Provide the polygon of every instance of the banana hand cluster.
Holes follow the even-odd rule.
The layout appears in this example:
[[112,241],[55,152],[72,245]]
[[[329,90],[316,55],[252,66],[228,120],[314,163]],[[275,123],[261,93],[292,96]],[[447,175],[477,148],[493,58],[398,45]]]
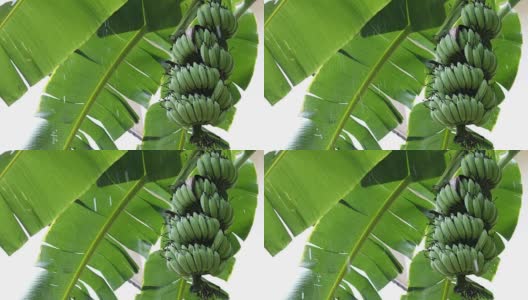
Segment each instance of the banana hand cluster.
[[233,254],[232,245],[226,234],[229,227],[233,224],[234,216],[233,208],[227,200],[227,194],[226,189],[232,186],[238,177],[236,168],[231,161],[217,153],[203,153],[198,160],[198,174],[186,183],[178,187],[173,194],[171,205],[175,215],[168,218],[167,223],[167,236],[169,241],[164,249],[168,267],[175,272],[182,276],[192,276],[193,278],[207,274],[217,275],[223,270],[226,262]]
[[211,216],[219,221],[223,230],[231,226],[233,222],[234,214],[232,206],[218,194],[214,194],[213,196],[209,196],[203,195],[200,200],[201,207],[204,212],[205,213]]
[[460,210],[464,204],[464,200],[467,195],[472,195],[479,194],[481,191],[480,186],[476,182],[469,178],[459,177],[451,181],[446,185],[440,189],[436,196],[436,200],[435,204],[436,208],[436,211],[444,215],[450,215],[455,212]]
[[231,161],[223,157],[217,153],[204,153],[200,158],[197,163],[198,173],[199,175],[210,178],[220,189],[227,189],[233,186],[236,181],[238,177],[238,174],[235,167]]
[[237,20],[232,12],[217,2],[212,1],[203,5],[199,8],[197,13],[198,23],[202,26],[216,30],[220,38],[225,39],[223,40],[230,38],[236,33],[238,26]]
[[205,125],[219,125],[225,118],[227,112],[234,104],[233,97],[227,86],[229,77],[234,69],[234,60],[227,48],[226,40],[235,34],[238,26],[237,20],[231,11],[216,1],[210,0],[201,5],[197,12],[198,25],[194,26],[175,40],[171,52],[174,65],[169,72],[169,92],[162,105],[167,109],[167,114],[170,120],[185,128],[195,128]]
[[470,153],[464,157],[461,164],[461,170],[463,175],[472,178],[476,181],[482,186],[484,186],[489,189],[494,188],[500,181],[502,177],[502,173],[499,167],[496,162],[492,159],[488,157],[483,153]]
[[468,177],[459,177],[442,188],[440,190],[436,196],[436,211],[444,215],[448,216],[464,209],[471,215],[482,220],[486,228],[490,228],[495,225],[498,217],[497,209],[493,202],[488,199],[482,192],[480,185]]
[[214,251],[212,248],[197,244],[191,245],[178,247],[171,245],[167,247],[166,253],[166,257],[168,261],[168,266],[174,271],[182,276],[193,276],[209,274],[214,275],[218,275],[223,268],[223,263],[218,252]]
[[432,261],[433,268],[443,275],[448,276],[471,275],[471,274],[478,275],[483,274],[486,268],[486,262],[483,254],[474,248],[463,244],[457,244],[445,247],[435,246],[432,247],[429,254]]
[[432,241],[428,246],[428,252],[432,268],[445,276],[457,278],[457,286],[455,290],[463,292],[469,286],[463,276],[472,275],[482,275],[487,269],[490,263],[498,254],[496,243],[497,238],[493,228],[497,221],[498,215],[497,209],[491,198],[490,190],[498,184],[501,178],[501,171],[496,162],[481,152],[467,154],[462,158],[460,175],[441,188],[436,195],[436,211],[439,215],[433,220]]
[[493,78],[496,73],[498,65],[497,58],[491,47],[491,40],[497,36],[501,29],[501,20],[495,11],[480,1],[472,0],[463,6],[461,25],[453,29],[440,40],[436,49],[436,55],[438,64],[433,71],[431,91],[428,100],[428,106],[431,110],[431,115],[434,120],[447,127],[457,127],[471,125],[481,126],[489,120],[492,110],[499,104],[493,86]]
[[463,242],[466,243],[473,243],[477,241],[484,229],[484,223],[481,219],[473,217],[467,214],[456,213],[458,214],[445,217],[440,217],[435,220],[435,228],[433,236],[435,241],[440,245],[446,245]]
[[482,0],[480,1],[470,2],[463,7],[461,14],[462,20],[462,24],[468,27],[477,32],[484,38],[487,40],[490,40],[497,36],[500,32],[502,27],[502,23],[498,15],[494,10],[484,4]]

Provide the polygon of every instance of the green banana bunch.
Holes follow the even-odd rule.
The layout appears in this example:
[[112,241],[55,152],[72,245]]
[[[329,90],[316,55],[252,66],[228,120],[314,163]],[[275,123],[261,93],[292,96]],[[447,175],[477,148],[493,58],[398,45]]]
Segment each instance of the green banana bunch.
[[214,194],[213,196],[202,195],[200,202],[202,210],[207,214],[217,219],[220,222],[222,230],[232,226],[234,214],[232,206],[218,194]]
[[502,173],[499,167],[494,160],[488,157],[484,153],[480,153],[469,153],[462,159],[461,166],[462,175],[472,178],[482,187],[489,189],[493,188],[499,183],[502,178]]
[[224,269],[226,262],[233,254],[233,248],[229,239],[227,233],[234,220],[234,212],[233,208],[227,199],[227,189],[235,184],[238,174],[237,170],[231,160],[216,152],[211,153],[205,152],[197,160],[197,174],[175,189],[172,197],[171,204],[174,215],[169,216],[166,223],[168,241],[164,249],[164,255],[167,261],[167,267],[182,276],[192,277],[194,289],[199,292],[205,286],[201,280],[201,276],[206,274],[217,275]]
[[[182,96],[179,101],[174,101],[166,103],[166,107],[169,108],[168,113],[169,118],[181,126],[188,126],[185,124],[205,125],[207,124],[216,125],[222,122],[225,118],[226,112],[222,110],[219,104],[211,99],[202,95],[194,94],[196,95]],[[171,100],[174,97],[169,96]]]
[[233,13],[225,7],[221,6],[221,4],[217,2],[211,1],[212,2],[206,3],[199,8],[197,13],[198,23],[202,26],[209,28],[218,32],[219,37],[225,40],[233,36],[236,32],[238,27],[238,23]]
[[194,213],[193,215],[188,215],[184,217],[175,217],[169,221],[169,226],[171,229],[169,232],[169,239],[176,245],[184,245],[194,243],[211,243],[214,239],[220,228],[220,224],[218,220],[207,216],[208,215]]
[[494,10],[484,4],[485,1],[476,1],[474,2],[470,2],[464,6],[461,13],[462,23],[464,25],[479,33],[482,37],[489,41],[495,37],[499,34],[502,28],[502,23],[498,15]]
[[201,156],[197,162],[198,174],[202,176],[210,178],[216,185],[218,187],[225,190],[233,186],[238,178],[238,174],[235,167],[231,161],[221,156],[220,154],[214,152],[212,153],[206,153]]
[[489,119],[492,111],[499,103],[493,87],[493,78],[496,73],[498,66],[497,58],[492,49],[491,40],[498,35],[502,27],[500,18],[494,10],[485,5],[484,1],[476,0],[470,0],[463,6],[461,14],[461,24],[442,37],[438,43],[436,49],[437,64],[432,73],[432,83],[428,95],[427,104],[431,111],[431,117],[436,121],[446,127],[456,127],[460,138],[454,140],[459,141],[464,139],[464,127],[473,124],[482,127]]
[[169,72],[168,95],[163,101],[163,106],[167,111],[168,118],[180,126],[186,128],[192,128],[193,134],[190,141],[200,146],[208,147],[212,141],[206,140],[200,142],[201,139],[207,139],[200,126],[209,125],[217,126],[224,120],[227,112],[235,103],[232,93],[228,90],[229,78],[233,70],[235,63],[231,54],[229,53],[226,40],[234,35],[238,27],[237,19],[229,9],[221,5],[220,1],[210,0],[202,4],[197,11],[197,24],[176,38],[171,50],[172,66]]
[[217,275],[220,273],[224,266],[225,261],[222,261],[218,252],[214,251],[212,248],[197,244],[184,246],[180,246],[180,247],[173,245],[168,246],[166,253],[166,257],[168,260],[168,265],[170,269],[183,276],[192,276],[209,274],[213,275]]
[[473,217],[467,214],[456,213],[458,214],[445,217],[440,217],[435,220],[434,228],[435,227],[433,236],[435,241],[441,245],[446,245],[463,242],[472,243],[476,242],[484,229],[484,223],[481,219]]
[[482,219],[485,224],[485,228],[490,228],[495,225],[498,217],[497,209],[493,202],[489,200],[482,194],[479,194],[476,196],[467,195],[464,201],[464,205],[467,212],[477,218]]
[[495,205],[491,198],[491,191],[500,181],[502,176],[500,168],[495,161],[482,152],[466,153],[461,161],[460,175],[438,190],[435,200],[435,207],[437,215],[432,222],[432,239],[428,244],[428,255],[433,269],[447,277],[455,277],[457,281],[456,291],[465,297],[470,298],[477,294],[483,296],[485,290],[476,284],[465,279],[466,275],[482,275],[487,269],[492,261],[498,254],[496,242],[497,238],[493,229],[499,216]]
[[454,244],[443,247],[436,245],[430,249],[430,256],[433,268],[443,275],[450,277],[464,275],[482,275],[486,269],[486,262],[483,253],[472,247],[462,244]]
[[186,31],[184,35],[180,36],[174,43],[171,54],[174,62],[179,65],[186,65],[188,61],[194,61],[198,60],[198,50],[204,47],[211,47],[218,43],[218,39],[215,34],[211,33],[209,30],[197,27],[193,27]]
[[462,177],[458,177],[451,181],[446,185],[440,189],[436,196],[435,207],[436,205],[436,211],[444,215],[449,215],[455,212],[460,210],[464,204],[464,201],[468,195],[475,195],[481,193],[481,188],[476,182],[469,178]]

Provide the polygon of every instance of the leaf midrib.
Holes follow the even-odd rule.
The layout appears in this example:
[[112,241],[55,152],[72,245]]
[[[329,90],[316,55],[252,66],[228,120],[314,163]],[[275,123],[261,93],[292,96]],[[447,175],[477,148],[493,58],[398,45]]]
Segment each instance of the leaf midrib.
[[12,167],[18,159],[20,156],[24,151],[19,151],[21,150],[17,151],[15,155],[2,171],[0,174],[0,179],[2,179],[5,175]]
[[450,138],[451,134],[449,133],[451,133],[449,129],[445,129],[444,137],[443,138],[441,148],[440,150],[447,150],[448,148]]
[[449,280],[446,278],[445,281],[444,286],[442,290],[442,300],[447,300],[449,295],[450,287],[451,284]]
[[180,286],[178,291],[177,300],[186,300],[182,297],[184,297],[184,288],[186,284],[185,280],[182,278],[180,278]]
[[367,90],[369,86],[385,65],[385,64],[393,54],[412,32],[412,28],[409,24],[391,43],[376,63],[371,69],[367,76],[361,84],[357,91],[349,102],[335,130],[329,143],[325,148],[325,150],[332,150],[340,135],[340,134],[347,122],[349,117],[354,109],[361,99],[363,95]]
[[18,0],[15,4],[11,9],[4,19],[2,21],[0,24],[0,31],[2,31],[5,25],[9,19],[10,19],[13,14],[13,12],[17,11],[18,7],[24,2],[26,1],[24,0]]
[[182,134],[181,132],[180,140],[178,144],[177,150],[184,150],[186,138],[186,133],[187,133],[185,129],[183,127],[182,130]]
[[273,161],[269,168],[268,169],[265,173],[265,179],[268,176],[271,171],[275,168],[279,161],[283,160],[282,159],[288,151],[286,150],[282,150],[278,155]]
[[82,259],[72,276],[70,281],[62,297],[63,300],[67,300],[72,290],[79,279],[86,266],[97,248],[104,237],[115,221],[128,204],[143,187],[146,182],[147,176],[143,175],[131,188],[123,198],[120,203],[109,216],[108,218],[97,234],[95,238],[89,246]]
[[374,229],[380,220],[393,203],[400,195],[410,184],[412,182],[412,178],[409,174],[396,188],[390,195],[382,206],[378,210],[368,224],[366,228],[361,235],[358,241],[354,246],[351,251],[345,263],[341,268],[336,281],[334,283],[326,299],[329,300],[333,300],[333,297],[337,288],[342,281],[346,273],[347,268],[349,263],[351,263],[360,250],[370,234]]
[[147,31],[147,25],[144,25],[133,37],[120,52],[116,59],[107,69],[90,96],[87,100],[83,108],[77,118],[76,118],[64,145],[63,150],[68,150],[75,137],[77,132],[88,114],[92,106],[95,102],[108,81],[126,57],[130,52],[137,44],[143,37]]
[[268,24],[275,16],[282,7],[286,2],[287,4],[288,0],[282,0],[279,4],[274,10],[270,16],[270,17],[266,19],[264,26],[266,28]]

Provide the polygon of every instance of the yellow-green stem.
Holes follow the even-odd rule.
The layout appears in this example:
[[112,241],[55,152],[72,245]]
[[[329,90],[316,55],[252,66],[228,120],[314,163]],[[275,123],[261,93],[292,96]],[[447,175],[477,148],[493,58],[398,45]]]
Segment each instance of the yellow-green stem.
[[240,169],[240,168],[256,151],[254,150],[245,150],[243,154],[236,160],[234,164],[236,169]]
[[501,158],[499,162],[498,163],[499,168],[502,169],[521,151],[518,150],[509,150],[505,156]]

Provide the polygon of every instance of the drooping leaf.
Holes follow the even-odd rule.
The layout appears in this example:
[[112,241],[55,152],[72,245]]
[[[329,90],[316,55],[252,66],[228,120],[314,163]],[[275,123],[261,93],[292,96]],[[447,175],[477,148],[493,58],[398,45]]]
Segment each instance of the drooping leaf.
[[70,152],[18,151],[0,155],[0,218],[3,222],[0,231],[0,247],[10,255],[23,245],[27,239],[49,224],[71,203],[78,197],[85,193],[89,188],[106,169],[125,153],[121,151],[110,151],[102,153],[84,151]]
[[[147,1],[151,4],[145,4],[143,0],[134,0],[129,2],[111,18],[100,30],[106,32],[105,36],[95,35],[55,71],[47,87],[41,102],[38,114],[44,121],[28,147],[38,149],[52,149],[89,148],[112,149],[116,147],[113,142],[140,120],[131,103],[133,101],[146,108],[151,97],[158,90],[164,71],[161,63],[167,58],[170,45],[167,35],[162,37],[159,32],[149,32],[155,29],[170,25],[175,26],[190,7],[191,0],[182,1],[166,0]],[[152,5],[156,4],[162,6],[169,4],[173,6],[176,1],[178,6],[172,13],[172,25],[154,18]],[[141,27],[136,25],[141,21]]]
[[[38,265],[44,269],[27,295],[27,299],[40,299],[44,296],[55,299],[85,298],[84,285],[89,286],[95,291],[100,299],[116,299],[113,292],[140,269],[129,255],[130,250],[147,258],[151,248],[159,238],[164,221],[162,213],[167,208],[171,196],[165,189],[154,183],[149,183],[153,174],[172,176],[165,171],[172,168],[176,174],[182,167],[181,160],[167,160],[165,165],[155,164],[155,157],[164,155],[151,152],[132,151],[132,155],[127,155],[113,165],[110,172],[104,173],[107,183],[117,179],[115,183],[104,186],[94,185],[59,217],[52,225],[47,235],[40,254]],[[120,183],[121,179],[128,176],[129,168],[132,174],[137,173],[135,169],[142,169],[142,176],[132,181]],[[179,156],[180,152],[171,152],[172,155]]]
[[361,31],[362,36],[378,35],[384,33],[404,30],[406,27],[410,26],[412,32],[417,32],[440,26],[446,17],[444,6],[445,0],[434,0],[430,1],[414,0],[393,0],[388,5],[369,21]]
[[177,167],[173,167],[184,165],[189,159],[192,154],[191,151],[128,151],[123,157],[109,168],[106,171],[97,182],[98,186],[103,186],[126,182],[135,181],[144,177],[146,182],[160,181],[164,179],[176,177],[181,170]]
[[155,32],[166,29],[171,30],[178,25],[183,16],[192,5],[192,1],[186,0],[156,0],[152,1],[136,0],[128,0],[127,5],[124,6],[107,20],[104,25],[99,28],[98,33],[99,36],[104,36],[139,30],[147,24],[147,32]]
[[280,0],[273,8],[272,4],[266,4],[265,35],[265,96],[268,101],[273,104],[277,102],[291,90],[291,85],[296,85],[312,74],[343,46],[351,40],[374,15],[391,1],[385,0],[359,1],[347,0],[312,1],[308,3],[303,0]]
[[266,159],[265,190],[265,247],[273,256],[286,247],[291,240],[290,232],[295,236],[314,224],[352,190],[371,169],[390,152],[384,151],[352,152],[304,151],[282,151],[278,155],[272,154],[274,159]]
[[507,240],[510,240],[514,232],[518,222],[522,201],[522,195],[523,191],[521,173],[518,164],[514,161],[512,161],[506,165],[502,171],[503,175],[500,184],[492,190],[493,199],[497,208],[500,217],[494,227],[497,232]]
[[[376,166],[366,177],[370,183],[358,185],[325,215],[318,221],[306,246],[302,263],[303,271],[296,287],[290,295],[289,299],[334,299],[339,296],[354,299],[359,297],[349,286],[357,287],[363,299],[381,299],[377,292],[402,272],[403,268],[392,253],[397,252],[410,257],[423,238],[424,233],[429,220],[422,212],[433,208],[431,194],[418,192],[421,188],[420,183],[414,181],[432,178],[437,179],[445,170],[444,153],[440,152],[432,153],[395,151]],[[422,164],[427,160],[431,168]],[[322,169],[322,173],[331,169]]]
[[[390,3],[363,28],[362,33],[345,45],[324,64],[315,77],[305,99],[302,115],[307,120],[292,145],[294,149],[379,149],[377,142],[403,122],[402,107],[411,108],[415,99],[422,91],[427,73],[425,65],[435,46],[418,31],[439,27],[445,18],[444,1],[430,1],[398,0]],[[400,102],[400,109],[394,104]]]
[[38,0],[20,0],[5,3],[0,8],[0,68],[2,72],[0,79],[0,98],[10,105],[27,91],[26,82],[31,86],[47,75],[60,64],[76,49],[85,42],[110,15],[126,2],[126,0],[81,0],[77,1],[63,0],[56,0],[52,3]]
[[[406,42],[400,33],[390,33],[383,36],[379,35],[365,38],[357,37],[342,49],[325,64],[316,76],[304,101],[302,116],[307,120],[292,145],[296,149],[321,149],[334,150],[363,147],[367,138],[378,140],[403,121],[403,117],[392,103],[392,99],[397,99],[408,104],[419,92],[422,87],[422,79],[408,76],[409,71],[404,68],[422,67],[420,52],[425,51],[415,46],[410,42],[406,44],[419,53],[404,49],[398,53],[404,57],[405,64],[396,64],[388,60],[398,48],[390,48],[390,44]],[[385,75],[379,82],[374,82],[375,76],[381,73],[386,62]],[[399,76],[398,88],[388,83],[394,83],[394,76]],[[349,139],[350,135],[358,138],[359,144],[355,144]],[[387,87],[387,91],[382,90]]]
[[446,165],[446,160],[445,156],[451,154],[444,151],[393,151],[372,169],[365,176],[361,181],[361,186],[365,186],[377,185],[402,180],[408,177],[414,182],[422,181],[436,177],[444,172]]

